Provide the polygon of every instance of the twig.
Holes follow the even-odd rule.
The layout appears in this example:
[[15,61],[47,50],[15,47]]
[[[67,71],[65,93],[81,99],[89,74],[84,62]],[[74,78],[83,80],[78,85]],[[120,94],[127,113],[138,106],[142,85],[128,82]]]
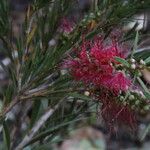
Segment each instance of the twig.
[[33,137],[38,131],[42,126],[48,119],[48,118],[52,116],[55,111],[57,110],[60,105],[64,100],[66,98],[64,98],[61,100],[60,101],[53,109],[51,108],[48,109],[44,114],[37,122],[29,132],[24,138],[22,141],[14,150],[22,150],[22,149]]
[[7,109],[3,109],[5,110],[0,113],[0,118],[5,116],[14,106],[20,102],[19,98],[17,97],[16,97],[12,100],[12,104],[11,102],[10,105],[5,108]]
[[59,93],[64,93],[68,92],[66,93],[71,92],[80,91],[84,89],[81,88],[77,89],[71,89],[63,90],[49,91],[46,89],[44,89],[39,91],[35,91],[34,93],[34,90],[32,94],[32,91],[29,91],[28,93],[24,93],[27,94],[25,96],[21,96],[22,101],[23,100],[32,99],[38,97],[43,97],[47,95],[51,95]]
[[7,106],[0,114],[0,118],[4,117],[12,108],[20,102],[24,102],[22,101],[32,99],[36,97],[40,97],[41,96],[42,97],[48,94],[50,95],[53,94],[60,93],[64,93],[68,92],[79,91],[83,89],[68,89],[70,90],[65,90],[51,91],[52,92],[46,91],[45,90],[38,92],[40,91],[38,91],[34,93],[30,93],[30,94],[25,96],[15,97],[10,104],[10,105]]

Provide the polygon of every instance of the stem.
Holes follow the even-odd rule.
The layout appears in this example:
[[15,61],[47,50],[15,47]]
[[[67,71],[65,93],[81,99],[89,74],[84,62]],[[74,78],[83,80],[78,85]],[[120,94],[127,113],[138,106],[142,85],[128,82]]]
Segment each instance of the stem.
[[55,106],[53,109],[51,108],[48,109],[46,113],[45,111],[45,113],[37,122],[33,127],[24,138],[20,144],[14,149],[16,150],[22,150],[23,147],[31,140],[32,140],[33,137],[43,125],[48,119],[48,118],[52,116],[54,112],[58,109],[60,105],[64,100],[66,98],[62,98],[64,99],[60,100],[60,102],[56,105]]
[[20,102],[19,98],[17,97],[16,97],[12,100],[12,104],[11,102],[10,105],[5,108],[3,112],[0,113],[0,118],[5,116],[14,106]]
[[40,91],[38,91],[34,93],[30,93],[30,94],[25,96],[15,97],[12,101],[9,106],[6,107],[6,109],[4,109],[4,111],[0,113],[0,118],[5,116],[12,108],[20,102],[23,102],[21,101],[32,99],[36,97],[40,97],[41,95],[41,97],[47,95],[48,93],[48,95],[60,93],[66,93],[75,91],[79,91],[83,89],[66,89],[68,90],[64,90],[52,91],[50,92],[46,90]]
[[73,89],[61,90],[51,91],[47,91],[47,89],[45,89],[31,93],[26,93],[27,95],[26,96],[22,96],[21,99],[24,100],[37,97],[42,97],[46,95],[50,95],[60,93],[67,93],[71,92],[80,91],[83,89],[81,88],[77,89]]

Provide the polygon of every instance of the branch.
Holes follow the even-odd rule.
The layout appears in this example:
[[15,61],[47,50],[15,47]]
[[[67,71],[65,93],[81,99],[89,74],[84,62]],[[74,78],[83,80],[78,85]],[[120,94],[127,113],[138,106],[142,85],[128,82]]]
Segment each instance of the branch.
[[34,98],[47,95],[47,94],[51,95],[52,94],[63,93],[76,91],[80,91],[83,89],[74,89],[62,90],[54,91],[48,92],[50,91],[45,91],[45,89],[42,90],[44,91],[36,91],[34,92],[33,90],[33,94],[31,90],[30,92],[31,92],[29,95],[23,96],[18,97],[20,96],[18,96],[14,98],[10,104],[10,105],[7,106],[0,114],[0,118],[5,116],[12,108],[20,102],[24,102],[22,101],[32,99]]
[[50,95],[60,93],[66,93],[78,91],[84,90],[81,88],[78,89],[67,89],[63,90],[49,91],[46,89],[42,89],[39,91],[35,91],[38,89],[34,89],[29,91],[25,93],[26,95],[25,96],[21,96],[21,99],[25,100],[28,99],[32,99],[38,97],[43,97],[47,95]]
[[29,132],[24,138],[20,144],[14,149],[17,150],[22,150],[25,145],[29,142],[38,131],[48,119],[48,118],[52,116],[55,111],[57,110],[60,105],[64,100],[66,97],[61,100],[60,101],[56,106],[55,104],[55,107],[53,109],[51,108],[48,109],[42,117],[41,115],[41,117]]
[[20,101],[18,97],[15,97],[10,104],[10,105],[7,106],[0,114],[0,118],[5,116],[14,106],[20,102]]

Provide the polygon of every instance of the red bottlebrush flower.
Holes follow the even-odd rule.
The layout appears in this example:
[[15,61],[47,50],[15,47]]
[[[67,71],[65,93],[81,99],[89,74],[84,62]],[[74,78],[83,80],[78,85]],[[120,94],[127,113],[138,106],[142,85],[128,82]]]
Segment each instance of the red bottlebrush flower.
[[119,93],[119,91],[124,91],[128,90],[129,86],[131,85],[131,81],[125,77],[125,75],[121,72],[117,72],[116,75],[115,73],[113,77],[112,75],[110,79],[106,79],[102,81],[105,83],[103,83],[106,87],[110,89],[115,93]]
[[111,123],[113,119],[119,122],[123,122],[130,125],[134,122],[134,116],[128,107],[117,103],[116,97],[120,94],[121,91],[127,91],[128,87],[131,85],[131,81],[121,72],[117,71],[113,66],[113,64],[117,63],[114,58],[115,56],[122,57],[120,53],[119,52],[120,50],[117,44],[113,42],[112,44],[108,46],[104,45],[104,43],[101,37],[97,37],[92,41],[84,41],[80,49],[80,53],[79,53],[77,58],[69,60],[65,64],[70,70],[70,72],[75,79],[79,81],[81,81],[88,86],[97,89],[102,89],[95,95],[99,95],[101,101],[103,105],[102,110],[102,116],[103,114],[105,120]]
[[100,91],[100,94],[98,98],[102,103],[102,105],[101,112],[102,116],[107,123],[110,127],[114,124],[122,124],[127,125],[131,127],[135,127],[136,120],[134,112],[128,107],[129,106],[125,104],[123,105],[120,103],[118,103],[116,95],[112,91],[105,89],[104,89]]
[[102,110],[101,112],[102,116],[109,126],[112,126],[114,124],[122,124],[127,125],[131,127],[135,127],[136,120],[134,112],[127,106],[123,106],[120,104],[116,103],[116,101],[115,100],[111,101],[113,100],[106,100],[105,98],[105,103],[103,103]]
[[[113,44],[109,46],[105,47],[101,37],[96,37],[98,38],[95,38],[94,42],[90,41],[84,41],[82,45],[81,46],[81,50],[77,58],[70,60],[67,63],[71,73],[76,80],[78,80],[82,81],[87,84],[91,83],[97,86],[108,86],[110,82],[112,84],[118,76],[121,76],[121,74],[118,74],[114,75],[114,72],[116,72],[112,65],[112,63],[115,63],[114,57],[117,56],[121,56],[119,53],[119,51],[117,45]],[[124,76],[124,83],[126,81]],[[121,79],[123,80],[123,75]],[[122,86],[121,84],[121,88],[123,88]]]
[[62,32],[68,33],[72,32],[74,25],[73,21],[69,21],[71,20],[65,18],[61,19],[60,23],[61,21],[60,30]]

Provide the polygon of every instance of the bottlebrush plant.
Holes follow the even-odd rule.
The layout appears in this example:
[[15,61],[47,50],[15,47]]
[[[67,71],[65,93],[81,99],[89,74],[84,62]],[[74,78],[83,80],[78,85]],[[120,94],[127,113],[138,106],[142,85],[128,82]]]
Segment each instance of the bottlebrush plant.
[[[93,96],[102,103],[101,113],[103,117],[111,127],[114,123],[119,124],[121,123],[132,126],[135,125],[136,121],[134,112],[137,111],[144,113],[144,112],[149,111],[150,107],[149,100],[150,93],[140,78],[141,72],[144,68],[149,69],[149,68],[143,60],[137,61],[131,55],[131,58],[126,58],[126,61],[122,53],[124,51],[118,45],[118,43],[113,43],[104,45],[104,41],[102,37],[97,37],[92,40],[88,41],[84,41],[79,50],[79,54],[75,58],[71,58],[65,62],[65,67],[69,69],[70,74],[73,76],[76,81],[81,81],[89,93],[89,95]],[[141,85],[144,89],[144,92],[140,87]],[[137,80],[140,85],[136,84],[136,80]]]
[[[13,23],[16,21],[12,19],[10,6],[7,0],[0,0],[0,37],[1,51],[7,58],[9,65],[4,61],[0,61],[1,68],[7,77],[7,82],[1,86],[1,99],[0,120],[3,138],[0,142],[3,149],[14,150],[19,150],[24,149],[35,150],[45,146],[45,149],[50,149],[53,143],[57,143],[63,140],[67,136],[69,131],[74,128],[79,124],[84,125],[85,121],[89,122],[90,118],[93,114],[97,114],[97,110],[95,106],[100,105],[99,111],[107,125],[112,128],[116,125],[125,125],[132,128],[136,126],[136,117],[138,113],[149,113],[150,107],[149,101],[150,97],[150,92],[147,84],[142,75],[144,69],[149,71],[150,57],[148,52],[137,52],[138,44],[145,33],[139,32],[135,33],[135,27],[128,32],[123,32],[122,27],[128,23],[133,15],[149,7],[150,2],[138,0],[129,0],[125,2],[122,0],[97,0],[91,1],[88,10],[84,12],[80,10],[80,1],[74,0],[35,0],[32,4],[28,6],[24,20],[19,26],[19,33],[15,34]],[[127,43],[130,41],[132,45]]]

